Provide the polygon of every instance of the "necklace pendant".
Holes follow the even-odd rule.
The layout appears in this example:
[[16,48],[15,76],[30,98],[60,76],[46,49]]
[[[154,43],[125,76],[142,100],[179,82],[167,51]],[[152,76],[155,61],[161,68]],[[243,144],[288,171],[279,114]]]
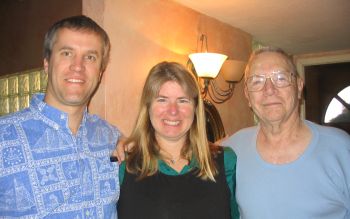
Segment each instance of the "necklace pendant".
[[174,159],[170,159],[171,164],[175,164],[176,161]]

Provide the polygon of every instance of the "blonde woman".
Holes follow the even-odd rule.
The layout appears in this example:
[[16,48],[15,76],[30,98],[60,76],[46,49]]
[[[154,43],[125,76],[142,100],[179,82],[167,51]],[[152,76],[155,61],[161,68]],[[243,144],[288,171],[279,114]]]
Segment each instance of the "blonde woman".
[[120,167],[120,177],[121,191],[118,206],[118,219],[150,218],[154,219],[177,218],[198,218],[203,219],[208,218],[239,218],[234,194],[235,184],[235,172],[236,156],[232,150],[209,144],[207,140],[203,105],[196,79],[180,64],[173,62],[162,62],[152,68],[145,83],[142,94],[139,113],[134,130],[126,143],[133,145]]

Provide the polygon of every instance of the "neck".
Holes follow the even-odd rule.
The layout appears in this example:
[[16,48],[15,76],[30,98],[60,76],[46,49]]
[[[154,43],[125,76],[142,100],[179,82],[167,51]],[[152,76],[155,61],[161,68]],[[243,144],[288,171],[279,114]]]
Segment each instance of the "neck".
[[44,98],[44,102],[53,107],[68,114],[68,124],[71,131],[74,135],[76,134],[80,126],[83,116],[85,110],[87,106],[88,102],[75,105],[71,105],[58,101],[58,99],[53,97],[52,92],[49,92],[50,88],[48,86],[48,90]]
[[277,136],[284,136],[282,135],[293,133],[294,131],[298,131],[298,129],[294,129],[302,125],[303,123],[299,116],[298,111],[294,111],[286,120],[272,121],[274,122],[261,120],[260,124],[261,130],[262,131],[264,135],[272,137]]
[[187,163],[187,161],[183,156],[181,153],[182,149],[183,148],[185,144],[185,140],[183,139],[175,141],[169,141],[159,138],[157,138],[157,142],[160,148],[160,154],[163,160],[165,161],[170,165],[177,171],[181,170],[183,166]]
[[172,154],[168,152],[163,149],[161,149],[160,152],[163,162],[164,161],[173,169],[179,173],[181,172],[185,165],[188,165],[189,161],[184,157],[181,155],[181,151],[177,152],[177,155],[175,156]]
[[170,165],[174,165],[179,161],[181,161],[179,160],[183,158],[182,157],[180,153],[177,157],[174,157],[168,153],[164,151],[161,150],[161,152],[163,159],[169,163]]
[[165,147],[160,145],[160,153],[162,156],[164,158],[173,162],[175,160],[179,160],[181,158],[181,154],[182,146],[177,146],[173,148],[171,146],[169,147]]
[[79,111],[81,112],[68,113],[68,119],[69,127],[71,131],[74,134],[72,135],[76,135],[77,132],[79,128],[82,121],[83,116],[84,112],[85,111]]
[[295,160],[304,152],[308,145],[311,139],[311,132],[307,126],[299,119],[291,123],[287,126],[282,126],[278,132],[272,131],[263,126],[262,125],[257,137],[257,149],[259,153],[265,161],[276,164],[282,164],[291,162]]
[[158,145],[159,145],[160,149],[160,151],[166,152],[169,155],[173,157],[178,157],[181,153],[181,151],[183,147],[185,144],[185,138],[182,138],[174,141],[168,140],[162,138],[158,138],[156,137]]

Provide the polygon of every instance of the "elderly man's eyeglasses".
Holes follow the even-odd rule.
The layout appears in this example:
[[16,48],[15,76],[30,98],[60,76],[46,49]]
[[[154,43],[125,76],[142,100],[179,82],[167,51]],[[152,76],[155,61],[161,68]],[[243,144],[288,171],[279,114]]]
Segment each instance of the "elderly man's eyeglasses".
[[294,76],[294,74],[289,72],[279,71],[276,72],[272,72],[269,76],[263,75],[259,75],[255,74],[247,78],[246,82],[247,90],[253,92],[257,91],[261,91],[264,87],[267,79],[270,78],[274,86],[280,88],[286,87],[292,84],[292,76]]

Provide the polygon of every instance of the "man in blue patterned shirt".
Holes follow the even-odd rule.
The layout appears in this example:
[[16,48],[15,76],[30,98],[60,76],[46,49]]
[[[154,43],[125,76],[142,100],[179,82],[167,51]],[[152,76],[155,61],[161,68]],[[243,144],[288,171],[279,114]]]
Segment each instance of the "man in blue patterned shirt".
[[53,25],[46,34],[44,45],[44,69],[48,76],[47,93],[34,95],[28,109],[0,118],[0,218],[22,217],[27,218],[116,218],[116,205],[119,195],[118,168],[117,163],[110,162],[110,156],[120,135],[117,129],[95,115],[90,115],[87,111],[88,102],[97,88],[108,62],[110,47],[109,39],[105,31],[91,19],[85,16],[76,16],[61,20]]

